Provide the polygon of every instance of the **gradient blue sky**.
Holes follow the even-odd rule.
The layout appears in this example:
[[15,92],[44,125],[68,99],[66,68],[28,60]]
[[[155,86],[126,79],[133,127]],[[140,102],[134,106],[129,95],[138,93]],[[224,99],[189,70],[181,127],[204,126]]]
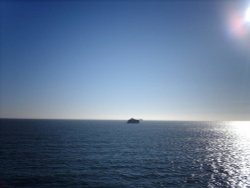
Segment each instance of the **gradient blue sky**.
[[229,7],[239,11],[246,9],[247,1],[144,1],[137,0],[133,1],[95,0],[93,1],[1,1],[1,36],[0,117],[17,118],[60,118],[95,119],[126,119],[133,117],[147,119],[170,120],[250,120],[250,45],[250,36],[240,37],[233,36],[227,22]]

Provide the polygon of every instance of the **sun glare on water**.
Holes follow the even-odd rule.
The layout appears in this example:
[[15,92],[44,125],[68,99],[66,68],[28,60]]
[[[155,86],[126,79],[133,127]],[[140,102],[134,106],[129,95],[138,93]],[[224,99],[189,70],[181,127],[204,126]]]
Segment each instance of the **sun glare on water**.
[[246,139],[250,139],[250,121],[233,121],[229,123],[229,124],[234,132],[235,133],[239,136]]

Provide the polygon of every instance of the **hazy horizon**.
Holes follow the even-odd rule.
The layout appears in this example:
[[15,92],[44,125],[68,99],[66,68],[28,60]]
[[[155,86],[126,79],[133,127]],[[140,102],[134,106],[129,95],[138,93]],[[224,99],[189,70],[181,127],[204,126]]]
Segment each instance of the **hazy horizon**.
[[[87,119],[75,118],[76,119],[64,118],[24,118],[26,117],[18,118],[12,118],[14,117],[8,118],[9,117],[5,118],[6,117],[2,118],[1,116],[0,120],[43,120],[54,121],[52,120],[59,121],[122,121],[127,122],[128,119],[130,119],[131,118],[124,119],[90,119],[92,118]],[[233,122],[240,123],[241,126],[241,122],[248,123],[250,122],[249,120],[215,120],[217,119],[212,120],[196,119],[197,120],[189,119],[152,119],[146,119],[136,118],[132,117],[132,118],[137,119],[139,119],[142,123],[143,121],[162,122],[223,122]]]
[[250,5],[250,1],[160,1],[125,1],[21,1],[0,1],[1,10],[0,81],[0,118],[47,119],[109,119],[126,120],[132,117],[148,120],[241,121],[250,121],[250,23],[244,17],[246,7]]

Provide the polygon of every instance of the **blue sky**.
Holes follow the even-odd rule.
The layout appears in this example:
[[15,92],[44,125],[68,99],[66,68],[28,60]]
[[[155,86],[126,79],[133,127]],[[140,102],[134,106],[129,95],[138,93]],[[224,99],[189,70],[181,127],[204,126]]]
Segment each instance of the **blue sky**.
[[227,24],[229,6],[240,12],[247,5],[247,1],[139,1],[113,1],[97,1],[1,1],[1,37],[0,116],[11,118],[61,118],[94,119],[126,119],[133,117],[147,119],[170,120],[250,120],[250,46],[248,45],[250,29],[246,27],[246,36],[240,38],[232,35]]

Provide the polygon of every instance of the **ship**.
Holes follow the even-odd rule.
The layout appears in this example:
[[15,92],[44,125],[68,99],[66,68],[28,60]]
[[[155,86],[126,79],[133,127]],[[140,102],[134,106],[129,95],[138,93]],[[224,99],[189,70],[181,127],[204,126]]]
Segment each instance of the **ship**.
[[140,123],[140,120],[132,118],[127,121],[127,123],[133,124],[131,123],[136,124]]

